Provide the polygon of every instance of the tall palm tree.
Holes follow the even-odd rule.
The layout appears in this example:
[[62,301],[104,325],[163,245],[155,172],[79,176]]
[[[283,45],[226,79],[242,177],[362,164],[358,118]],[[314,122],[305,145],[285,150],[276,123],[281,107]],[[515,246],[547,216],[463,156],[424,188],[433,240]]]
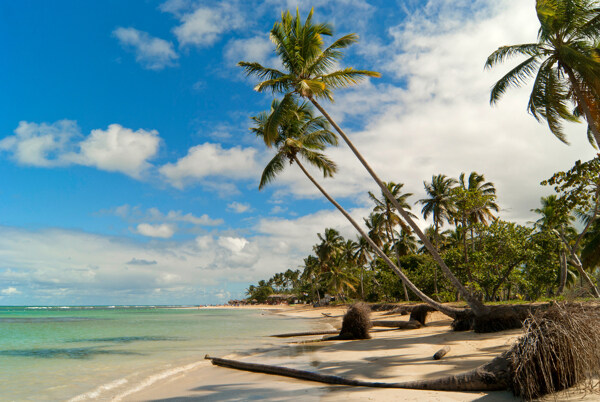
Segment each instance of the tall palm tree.
[[437,238],[439,235],[439,230],[445,223],[450,221],[454,210],[454,206],[451,195],[451,190],[457,183],[457,179],[450,178],[443,174],[432,176],[432,183],[423,182],[428,198],[422,199],[418,201],[423,207],[421,212],[425,220],[431,215],[433,220],[434,231],[436,236],[433,243],[437,243]]
[[495,201],[496,199],[496,190],[494,184],[491,182],[485,182],[485,178],[483,174],[479,174],[476,172],[471,172],[467,180],[465,182],[465,173],[463,172],[459,177],[460,186],[464,189],[474,194],[479,200],[477,207],[473,209],[468,218],[471,224],[480,223],[487,225],[488,221],[496,218],[491,211],[498,212],[499,208]]
[[[557,194],[553,194],[546,197],[541,197],[541,208],[536,208],[531,211],[541,215],[541,216],[534,224],[535,227],[541,231],[546,230],[551,232],[556,231],[564,237],[570,232],[574,231],[570,224],[574,221],[573,215],[561,213],[557,207],[558,199]],[[565,246],[561,243],[559,251],[559,286],[557,292],[557,296],[562,294],[567,281],[568,268],[567,261],[567,256]]]
[[[400,225],[403,233],[410,233],[410,227],[395,212],[395,208],[382,192],[381,198],[377,198],[373,193],[369,191],[369,196],[375,203],[374,211],[380,212],[385,217],[385,230],[387,237],[388,243],[392,245],[396,245],[394,229],[395,225]],[[402,193],[403,183],[387,182],[389,183],[384,183],[399,205],[407,211],[411,209],[411,208],[406,199],[412,195],[412,193]],[[400,248],[394,247],[396,253],[397,265],[400,269]],[[406,301],[409,301],[409,295],[405,285],[403,282],[403,290]],[[408,212],[413,218],[412,213]]]
[[283,13],[281,21],[275,22],[270,35],[285,71],[265,67],[255,62],[238,62],[248,75],[255,75],[260,79],[265,79],[254,88],[260,92],[269,90],[275,93],[285,93],[283,100],[271,116],[264,129],[264,138],[267,146],[272,146],[277,135],[278,120],[287,114],[286,110],[293,107],[293,98],[299,96],[309,100],[329,122],[343,139],[402,217],[411,227],[424,244],[449,280],[459,290],[477,317],[486,314],[490,310],[469,292],[451,272],[435,248],[422,232],[420,228],[401,207],[387,188],[348,137],[319,103],[316,98],[332,100],[332,90],[353,85],[368,77],[380,77],[379,73],[366,70],[357,70],[350,67],[332,71],[343,55],[341,50],[355,43],[358,39],[357,34],[348,34],[336,40],[325,49],[322,37],[332,35],[331,25],[322,23],[312,24],[312,9],[303,23],[297,10],[295,18],[289,12]]
[[[295,109],[287,108],[285,116],[280,116],[277,129],[278,134],[271,143],[277,147],[277,152],[273,159],[268,163],[263,172],[259,188],[274,180],[277,174],[281,172],[286,166],[286,160],[291,164],[296,164],[321,193],[340,211],[372,248],[384,261],[419,298],[436,309],[450,316],[454,317],[467,313],[464,309],[457,308],[443,305],[430,298],[414,285],[405,275],[367,234],[363,229],[338,202],[332,198],[307,170],[299,159],[298,155],[323,171],[325,176],[335,173],[335,164],[326,158],[322,153],[314,151],[313,149],[323,150],[326,144],[335,144],[335,135],[318,124],[317,135],[312,131],[315,125],[309,122],[314,119],[312,112],[305,104],[300,105],[296,104]],[[265,125],[270,116],[263,113],[253,119],[256,125],[251,130],[259,137],[265,138]],[[277,112],[278,101],[274,101],[272,114]]]
[[[421,212],[425,220],[431,215],[433,219],[433,226],[434,232],[433,243],[435,247],[439,249],[440,245],[440,238],[439,229],[446,221],[450,221],[454,211],[454,207],[451,190],[457,183],[456,179],[447,177],[441,173],[432,177],[431,184],[423,182],[428,198],[422,199],[418,201],[423,207]],[[434,268],[434,287],[436,294],[438,293],[437,280],[437,265]]]
[[[600,49],[597,44],[600,33],[600,9],[597,0],[536,0],[536,10],[540,25],[537,43],[532,43],[500,47],[488,57],[485,65],[487,69],[511,57],[521,55],[527,58],[510,71],[495,84],[491,91],[490,103],[495,104],[508,88],[520,86],[535,75],[534,82],[528,105],[528,110],[538,121],[545,119],[551,131],[560,141],[567,143],[562,127],[562,121],[578,121],[580,116],[584,117],[588,124],[588,139],[592,145],[600,146]],[[575,111],[568,110],[569,103],[575,104]]]
[[314,246],[313,250],[320,261],[322,267],[321,272],[327,272],[332,268],[333,262],[337,255],[341,253],[344,244],[344,240],[337,230],[330,228],[326,228],[323,235],[317,234],[321,243]]

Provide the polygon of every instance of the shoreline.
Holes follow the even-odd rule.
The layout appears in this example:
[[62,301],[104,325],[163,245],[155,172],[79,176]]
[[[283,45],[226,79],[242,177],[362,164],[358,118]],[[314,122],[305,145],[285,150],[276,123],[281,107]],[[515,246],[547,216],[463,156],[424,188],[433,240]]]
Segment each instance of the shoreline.
[[[521,330],[511,330],[488,334],[476,334],[472,332],[452,332],[450,328],[451,319],[438,312],[430,313],[426,326],[421,329],[374,332],[371,340],[347,341],[317,341],[323,336],[314,336],[287,338],[273,338],[274,346],[264,349],[255,349],[218,356],[252,362],[276,365],[371,381],[394,382],[434,378],[466,372],[488,361],[509,348],[516,338],[521,335]],[[249,372],[214,366],[207,360],[199,360],[191,368],[157,380],[145,387],[116,400],[131,401],[196,401],[257,400],[280,401],[288,400],[321,401],[347,400],[352,401],[441,401],[520,401],[507,391],[483,392],[454,392],[354,387],[324,384],[265,374]],[[323,329],[339,328],[346,307],[279,306],[263,309],[286,318],[298,318],[314,320]],[[560,395],[560,400],[595,401],[597,396],[574,392]],[[408,316],[387,315],[383,312],[372,312],[372,320],[408,320]],[[443,359],[435,361],[431,356],[443,346],[450,346],[451,350]],[[235,309],[262,309],[255,306],[229,307]],[[331,314],[327,318],[322,313]]]

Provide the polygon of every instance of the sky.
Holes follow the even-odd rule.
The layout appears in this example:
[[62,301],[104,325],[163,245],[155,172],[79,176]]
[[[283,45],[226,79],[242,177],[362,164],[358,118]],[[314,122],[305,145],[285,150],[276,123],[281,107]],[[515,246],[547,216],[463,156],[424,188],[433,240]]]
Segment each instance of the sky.
[[[533,0],[412,0],[216,1],[26,0],[0,3],[0,202],[0,305],[102,305],[215,304],[242,297],[249,285],[288,269],[298,269],[326,227],[334,228],[350,239],[357,236],[347,222],[292,165],[275,182],[258,192],[261,171],[273,154],[250,131],[251,117],[269,108],[273,94],[252,91],[257,80],[245,76],[236,63],[241,60],[279,67],[268,33],[283,11],[299,9],[303,16],[314,6],[314,21],[332,23],[335,38],[355,31],[361,40],[347,50],[340,66],[379,71],[383,77],[334,93],[335,102],[323,104],[385,181],[402,182],[413,203],[425,196],[423,182],[440,173],[453,177],[476,170],[496,185],[501,218],[524,223],[537,219],[530,210],[539,206],[539,198],[552,192],[538,183],[557,171],[569,169],[577,159],[590,160],[596,153],[587,141],[583,123],[565,126],[570,145],[564,145],[526,111],[529,86],[509,91],[495,107],[489,105],[489,88],[519,60],[484,71],[485,58],[501,45],[535,42],[538,26]],[[372,208],[366,193],[376,187],[346,146],[327,150],[340,169],[334,179],[320,179],[323,186],[360,222]]]

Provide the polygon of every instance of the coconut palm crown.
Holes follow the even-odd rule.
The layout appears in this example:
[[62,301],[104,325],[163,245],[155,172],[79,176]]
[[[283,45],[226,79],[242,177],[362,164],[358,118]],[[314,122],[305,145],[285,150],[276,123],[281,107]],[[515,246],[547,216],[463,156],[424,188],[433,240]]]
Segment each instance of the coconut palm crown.
[[334,69],[343,56],[341,50],[357,42],[359,36],[353,33],[341,37],[325,48],[323,36],[333,36],[333,27],[328,23],[312,23],[313,12],[312,8],[305,21],[301,21],[299,10],[293,18],[289,11],[282,13],[281,21],[275,23],[270,33],[270,37],[275,46],[275,50],[285,71],[263,66],[259,63],[242,61],[237,64],[245,69],[246,75],[254,75],[263,81],[256,86],[254,90],[261,92],[269,90],[275,93],[282,93],[286,94],[272,118],[265,127],[265,141],[267,145],[271,146],[276,137],[275,130],[278,118],[281,114],[285,114],[287,108],[293,107],[291,97],[295,94],[308,99],[323,98],[333,100],[332,91],[336,89],[350,86],[356,84],[367,77],[380,77],[379,73],[373,71],[359,70],[349,67],[338,70]]
[[[562,128],[562,121],[578,121],[582,115],[588,123],[588,138],[591,144],[600,146],[600,49],[599,45],[600,31],[600,5],[598,0],[536,0],[536,12],[541,25],[538,34],[538,42],[501,47],[489,56],[485,65],[487,69],[511,57],[520,55],[528,57],[501,78],[491,89],[490,103],[495,104],[509,87],[520,87],[535,75],[533,87],[528,104],[528,110],[538,121],[546,120],[551,132],[563,142],[568,143]],[[569,108],[570,103],[575,105],[574,111]]]
[[[272,144],[277,148],[277,152],[264,169],[260,180],[259,189],[263,189],[265,185],[273,181],[277,175],[285,169],[286,162],[293,163],[298,155],[315,167],[319,168],[323,173],[324,177],[332,177],[337,170],[336,164],[325,156],[322,152],[328,145],[338,145],[337,135],[330,131],[328,122],[322,117],[315,117],[312,108],[305,102],[300,104],[293,102],[294,109],[288,106],[286,118],[281,120],[277,130],[277,135]],[[265,139],[264,130],[270,115],[263,112],[252,118],[255,124],[251,129],[257,136]],[[274,99],[271,107],[272,111],[278,109],[280,102]]]

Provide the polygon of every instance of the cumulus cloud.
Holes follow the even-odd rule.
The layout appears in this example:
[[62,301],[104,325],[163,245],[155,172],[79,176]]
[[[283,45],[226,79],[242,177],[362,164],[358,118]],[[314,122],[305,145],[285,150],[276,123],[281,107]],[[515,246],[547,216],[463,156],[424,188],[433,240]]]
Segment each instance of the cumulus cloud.
[[242,213],[246,212],[250,210],[250,205],[247,203],[232,202],[227,205],[227,209],[230,211],[237,213]]
[[15,135],[6,137],[0,141],[0,151],[12,152],[12,157],[20,164],[41,167],[54,167],[58,166],[79,165],[94,167],[98,169],[113,172],[121,172],[138,180],[151,165],[148,160],[155,156],[158,151],[160,143],[160,138],[156,130],[147,131],[141,129],[134,131],[117,124],[110,124],[107,130],[95,129],[87,137],[83,136],[75,121],[67,120],[62,120],[51,124],[43,123],[39,124],[22,121],[15,130]]
[[3,151],[11,152],[13,157],[19,164],[32,166],[45,167],[61,166],[69,163],[63,159],[66,151],[72,146],[72,141],[81,136],[80,131],[75,121],[67,120],[61,120],[51,124],[43,123],[40,124],[21,121],[18,126],[14,131],[15,135],[6,137],[0,141],[0,150]]
[[101,170],[121,172],[138,179],[151,165],[146,161],[156,155],[160,144],[160,139],[156,130],[148,131],[142,129],[135,131],[112,123],[107,130],[96,129],[83,141],[79,145],[79,152],[71,156],[72,161],[82,165],[95,167]]
[[160,70],[166,67],[175,65],[175,62],[179,57],[173,48],[173,44],[165,40],[151,36],[147,33],[133,28],[127,28],[119,27],[113,31],[113,35],[118,39],[120,44],[126,49],[130,49],[135,53],[136,61],[141,64],[144,68],[154,70]]
[[9,296],[14,295],[21,294],[21,292],[14,287],[7,287],[9,288],[2,289],[0,292],[3,295]]
[[219,144],[207,143],[190,148],[187,155],[176,162],[167,164],[161,167],[159,171],[166,180],[172,185],[177,188],[184,188],[187,183],[201,180],[211,176],[215,176],[233,179],[244,179],[255,178],[259,174],[260,168],[257,162],[256,157],[257,151],[253,148],[248,148],[236,147],[225,149]]
[[173,236],[176,230],[176,226],[171,224],[165,224],[167,223],[153,225],[146,223],[142,223],[136,226],[137,233],[148,237],[163,238],[169,238]]
[[278,60],[274,55],[274,46],[267,34],[262,34],[257,36],[248,38],[233,39],[228,42],[225,48],[225,58],[230,66],[235,66],[241,60],[253,62],[258,62],[264,65],[276,68],[280,68],[280,64]]
[[191,45],[202,46],[207,46],[211,45],[217,41],[223,33],[240,28],[244,25],[245,20],[243,15],[239,11],[238,7],[226,2],[222,2],[214,7],[210,7],[200,6],[188,12],[180,13],[185,6],[173,3],[163,8],[166,11],[171,11],[177,15],[179,15],[180,25],[174,28],[173,31],[177,38],[181,46]]
[[237,298],[242,297],[247,286],[286,268],[298,266],[310,250],[311,244],[316,241],[315,226],[306,222],[311,221],[315,224],[333,223],[340,218],[334,212],[320,214],[313,218],[306,218],[305,222],[287,233],[280,234],[279,228],[282,223],[288,228],[293,227],[293,221],[265,223],[257,235],[247,237],[229,230],[227,234],[207,234],[191,239],[177,241],[157,238],[146,241],[138,241],[123,237],[113,237],[70,230],[50,229],[35,231],[0,226],[0,283],[9,283],[22,294],[15,295],[31,303],[97,303],[101,304],[154,303],[215,303],[214,296],[217,289],[229,292]]

